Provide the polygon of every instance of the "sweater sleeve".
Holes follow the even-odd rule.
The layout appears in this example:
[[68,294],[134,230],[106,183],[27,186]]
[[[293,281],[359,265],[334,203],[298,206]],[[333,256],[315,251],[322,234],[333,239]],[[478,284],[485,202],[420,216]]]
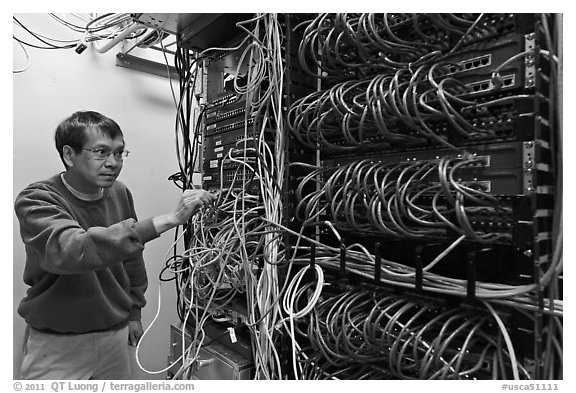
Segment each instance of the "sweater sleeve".
[[144,262],[141,254],[136,257],[125,261],[124,262],[124,267],[130,279],[130,295],[132,302],[129,319],[131,321],[137,321],[141,320],[141,310],[146,304],[145,294],[148,284],[147,275]]
[[[124,261],[124,268],[130,280],[130,296],[132,300],[132,304],[129,317],[130,321],[141,321],[141,309],[146,305],[145,292],[148,285],[147,274],[143,258],[143,254],[139,253],[137,256],[131,259]],[[128,189],[125,190],[129,201],[132,216],[137,219],[134,203],[132,195]],[[152,224],[152,229],[154,229],[153,222]]]
[[121,221],[108,227],[91,227],[87,229],[82,228],[69,209],[66,208],[67,202],[56,193],[46,189],[27,188],[18,195],[15,204],[15,211],[20,223],[20,231],[24,244],[40,256],[37,260],[41,268],[49,272],[57,274],[76,274],[96,270],[132,258],[141,253],[146,242],[158,236],[151,219],[138,222],[132,218]]

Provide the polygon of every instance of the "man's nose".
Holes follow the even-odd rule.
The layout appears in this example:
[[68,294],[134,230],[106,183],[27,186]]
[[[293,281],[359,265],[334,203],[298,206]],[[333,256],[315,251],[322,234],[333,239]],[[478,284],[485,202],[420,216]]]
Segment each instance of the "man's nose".
[[122,160],[117,159],[114,154],[110,154],[105,161],[105,165],[108,167],[114,167],[118,166],[122,164]]

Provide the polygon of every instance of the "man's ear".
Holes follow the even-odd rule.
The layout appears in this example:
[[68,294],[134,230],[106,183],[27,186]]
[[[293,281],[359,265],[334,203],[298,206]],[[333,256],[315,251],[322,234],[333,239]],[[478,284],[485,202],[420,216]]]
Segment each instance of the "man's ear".
[[68,145],[64,145],[66,146],[63,146],[63,159],[67,166],[69,167],[73,167],[74,166],[74,162],[73,158],[77,155],[73,148]]

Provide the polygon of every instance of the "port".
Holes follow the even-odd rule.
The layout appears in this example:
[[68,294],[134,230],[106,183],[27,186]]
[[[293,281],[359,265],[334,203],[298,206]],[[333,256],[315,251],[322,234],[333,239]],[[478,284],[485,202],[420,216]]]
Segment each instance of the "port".
[[463,182],[464,185],[477,190],[485,192],[490,192],[491,190],[491,181],[474,181],[470,182]]
[[461,61],[456,65],[450,65],[448,68],[448,74],[453,74],[466,71],[477,69],[488,66],[492,64],[491,54],[481,56]]
[[[469,88],[469,93],[480,93],[498,89],[498,87],[494,85],[491,80],[486,80],[472,83],[465,85]],[[505,88],[510,88],[515,86],[515,77],[514,73],[509,75],[503,76],[501,77],[502,83],[500,88],[504,89]]]
[[253,124],[254,119],[252,118],[251,118],[246,121],[241,121],[232,123],[224,126],[218,127],[217,128],[217,123],[216,123],[206,126],[206,131],[210,131],[210,134],[216,134],[244,127],[245,125],[249,126]]
[[467,165],[464,167],[490,167],[491,163],[491,157],[489,156],[477,156],[475,161],[474,162]]

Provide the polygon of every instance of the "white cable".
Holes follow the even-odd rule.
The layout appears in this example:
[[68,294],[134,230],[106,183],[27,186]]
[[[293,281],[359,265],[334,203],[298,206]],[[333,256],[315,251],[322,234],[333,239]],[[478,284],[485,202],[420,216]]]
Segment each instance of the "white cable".
[[285,293],[283,302],[284,310],[288,315],[277,323],[277,328],[286,321],[289,320],[295,320],[301,318],[311,312],[320,297],[324,283],[324,274],[322,269],[317,263],[314,265],[317,275],[317,284],[314,292],[310,298],[308,304],[301,310],[297,312],[294,312],[295,295],[300,284],[307,270],[311,268],[309,264],[301,269],[294,277],[290,283]]
[[[460,243],[464,240],[466,239],[466,235],[462,235],[457,239],[449,246],[442,252],[431,262],[425,266],[422,270],[426,272],[436,265],[438,263],[449,253]],[[416,272],[406,274],[402,274],[402,276],[407,277],[411,277],[416,275]]]
[[[154,324],[158,317],[160,313],[161,305],[161,285],[162,281],[160,279],[158,282],[158,304],[156,312],[154,317],[149,325],[145,330],[140,338],[136,347],[136,351],[135,355],[136,361],[141,370],[149,374],[157,374],[165,372],[173,366],[169,365],[161,370],[155,371],[148,370],[142,366],[139,357],[140,346],[148,332]],[[178,238],[174,241],[172,245],[168,250],[163,260],[166,261],[171,250],[180,240],[186,232],[186,229],[184,229]],[[182,358],[177,358],[176,362],[180,360]]]
[[13,73],[21,73],[27,70],[29,67],[31,63],[31,60],[29,55],[26,49],[22,43],[18,41],[16,41],[20,46],[24,52],[24,53],[26,57],[26,65],[22,68],[17,70],[13,70]]
[[512,367],[513,376],[515,380],[519,380],[519,376],[518,365],[516,357],[514,348],[510,337],[502,320],[501,319],[489,303],[483,300],[484,305],[489,309],[497,323],[501,331],[510,355],[510,359]]

